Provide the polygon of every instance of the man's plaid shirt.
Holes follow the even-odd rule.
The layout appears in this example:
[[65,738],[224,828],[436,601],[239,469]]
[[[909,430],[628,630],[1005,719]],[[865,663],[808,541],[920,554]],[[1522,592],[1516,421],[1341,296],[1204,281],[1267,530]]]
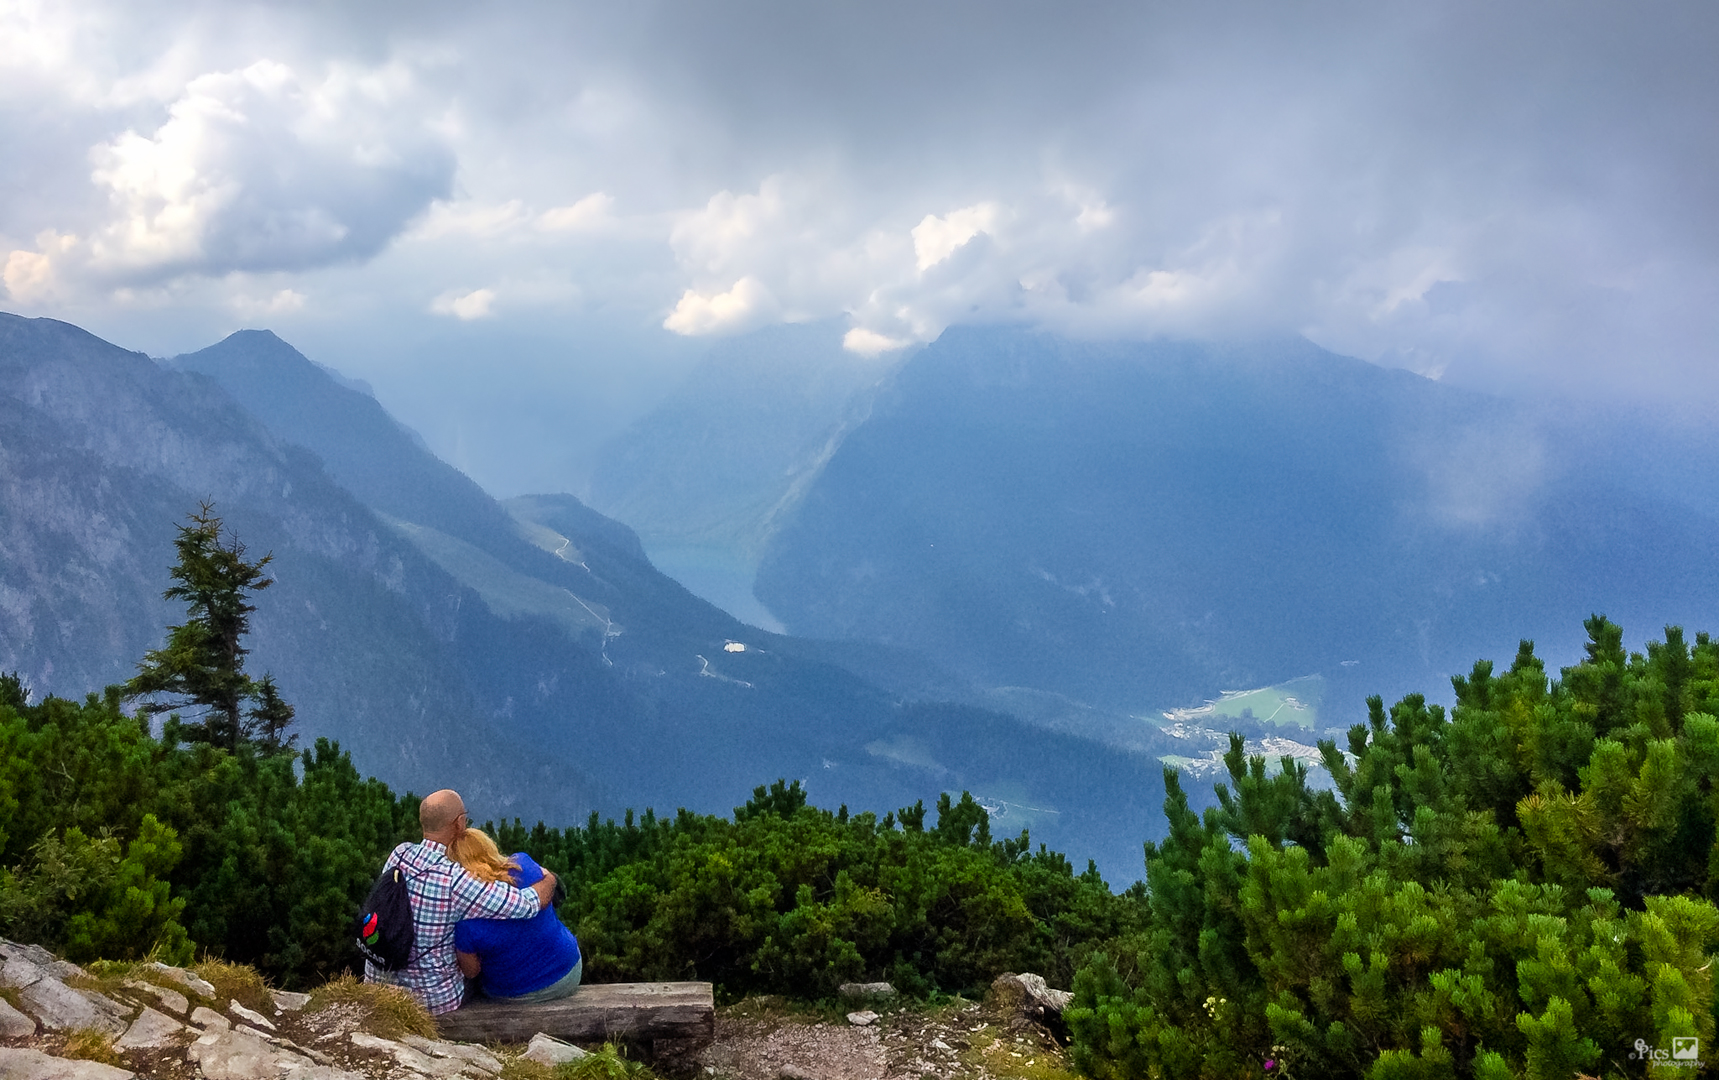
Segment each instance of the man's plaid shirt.
[[506,882],[485,883],[448,858],[443,844],[427,840],[417,844],[402,844],[392,851],[383,870],[399,865],[405,870],[413,917],[415,945],[407,967],[399,972],[385,972],[366,962],[366,981],[401,984],[419,998],[433,1015],[458,1009],[464,994],[464,981],[457,967],[454,940],[456,923],[465,918],[526,918],[536,915],[541,908],[535,890],[518,888]]

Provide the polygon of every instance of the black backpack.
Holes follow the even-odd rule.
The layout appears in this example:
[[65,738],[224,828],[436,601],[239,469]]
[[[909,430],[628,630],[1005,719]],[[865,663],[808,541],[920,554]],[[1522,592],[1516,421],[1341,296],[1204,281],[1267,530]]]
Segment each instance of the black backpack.
[[386,971],[399,971],[407,966],[415,944],[415,932],[405,875],[401,867],[395,866],[384,870],[371,889],[361,908],[354,925],[356,947],[371,962]]

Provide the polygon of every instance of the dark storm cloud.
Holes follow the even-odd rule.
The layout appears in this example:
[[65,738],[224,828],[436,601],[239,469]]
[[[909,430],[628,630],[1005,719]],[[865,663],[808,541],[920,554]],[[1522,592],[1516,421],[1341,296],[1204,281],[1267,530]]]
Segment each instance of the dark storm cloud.
[[[111,333],[206,335],[238,318],[337,343],[411,321],[564,345],[561,354],[603,325],[635,342],[647,326],[688,336],[738,332],[774,321],[847,314],[851,347],[873,353],[930,338],[953,321],[1020,320],[1085,335],[1306,333],[1326,346],[1492,388],[1719,402],[1719,11],[1709,4],[655,4],[58,6],[0,12],[0,136],[24,151],[1,165],[0,247],[12,307],[104,320]],[[557,346],[518,361],[520,372],[553,370]],[[566,361],[570,380],[601,361]]]

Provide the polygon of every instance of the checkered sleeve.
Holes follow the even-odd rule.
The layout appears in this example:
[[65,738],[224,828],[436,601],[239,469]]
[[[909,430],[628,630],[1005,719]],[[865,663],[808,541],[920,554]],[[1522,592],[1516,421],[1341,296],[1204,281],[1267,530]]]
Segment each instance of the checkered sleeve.
[[481,917],[511,919],[532,917],[540,911],[540,904],[536,892],[530,888],[522,889],[504,881],[486,883],[457,867],[452,877],[452,903],[462,910],[462,917]]

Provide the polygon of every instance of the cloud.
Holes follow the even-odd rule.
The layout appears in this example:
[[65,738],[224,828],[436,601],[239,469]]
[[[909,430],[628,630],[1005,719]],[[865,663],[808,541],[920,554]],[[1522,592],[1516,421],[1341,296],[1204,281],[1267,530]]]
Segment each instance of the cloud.
[[51,262],[55,275],[114,285],[146,285],[179,276],[307,269],[372,257],[435,198],[448,192],[454,160],[432,131],[397,111],[415,95],[414,76],[402,65],[361,68],[335,64],[312,78],[273,60],[258,60],[240,69],[206,73],[190,80],[152,131],[125,130],[89,149],[90,181],[107,204],[74,245],[39,248],[34,254]]
[[36,237],[37,251],[20,249],[11,251],[7,256],[0,279],[4,281],[8,294],[13,300],[28,303],[40,302],[54,297],[62,288],[55,271],[55,259],[75,249],[79,243],[77,237],[47,230]]
[[[1719,104],[1719,9],[1701,0],[1669,0],[1652,14],[1595,4],[1552,22],[1534,8],[1461,0],[1434,6],[1252,6],[1237,20],[1200,5],[1096,2],[1076,20],[1051,5],[879,2],[783,6],[759,0],[698,6],[524,1],[500,11],[433,2],[415,6],[70,0],[0,6],[0,262],[10,305],[91,321],[156,353],[195,348],[230,323],[235,303],[265,303],[284,289],[305,297],[329,362],[363,373],[416,362],[371,346],[403,334],[439,341],[435,322],[459,301],[521,380],[558,378],[632,402],[688,348],[681,337],[730,333],[765,324],[845,316],[852,353],[930,339],[955,322],[1005,321],[1085,336],[1306,334],[1326,346],[1484,388],[1719,404],[1718,142],[1701,137]],[[616,365],[581,347],[599,321],[647,363]],[[448,416],[492,407],[455,394],[438,407]]]
[[431,303],[430,310],[437,314],[450,315],[464,321],[469,321],[491,317],[494,313],[492,307],[497,295],[493,289],[480,288],[467,292],[450,291],[439,296]]
[[753,328],[765,321],[775,307],[774,298],[757,278],[747,276],[734,283],[730,289],[719,293],[701,293],[692,289],[687,289],[662,325],[674,333],[690,336],[735,332]]
[[948,258],[958,249],[980,234],[993,234],[1000,210],[996,203],[987,202],[952,211],[942,217],[928,214],[911,232],[918,269],[922,273]]
[[871,357],[904,348],[913,343],[911,339],[890,337],[862,327],[854,327],[846,332],[843,338],[843,348],[862,356]]
[[613,197],[603,192],[596,192],[570,205],[549,209],[537,217],[537,227],[543,230],[553,232],[586,232],[600,229],[615,223],[614,207],[616,202]]
[[284,288],[260,297],[244,294],[236,295],[228,302],[234,311],[247,318],[265,318],[295,313],[304,309],[307,299],[306,294],[290,288]]
[[519,199],[511,199],[493,206],[470,201],[438,200],[432,203],[420,221],[404,235],[407,240],[438,240],[450,237],[490,239],[511,233],[528,224],[532,217]]

